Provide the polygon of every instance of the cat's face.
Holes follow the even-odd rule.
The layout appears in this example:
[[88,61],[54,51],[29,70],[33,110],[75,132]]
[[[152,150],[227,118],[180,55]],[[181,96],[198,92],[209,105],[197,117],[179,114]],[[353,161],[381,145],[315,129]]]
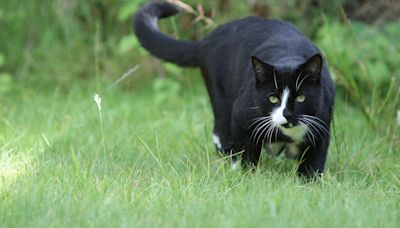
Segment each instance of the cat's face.
[[255,102],[263,116],[270,116],[273,124],[281,128],[288,129],[301,125],[306,125],[303,120],[305,115],[310,116],[314,116],[318,110],[321,100],[321,92],[320,77],[322,65],[322,57],[318,54],[313,56],[305,62],[294,66],[282,66],[278,67],[261,61],[255,57],[252,57],[253,66],[256,74],[256,80],[254,94]]

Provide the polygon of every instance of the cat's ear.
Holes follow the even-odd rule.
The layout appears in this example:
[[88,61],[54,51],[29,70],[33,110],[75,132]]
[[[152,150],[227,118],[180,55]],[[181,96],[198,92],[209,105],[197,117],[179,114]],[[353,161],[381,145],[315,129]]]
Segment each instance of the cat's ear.
[[256,78],[256,82],[259,83],[267,81],[273,74],[274,70],[274,67],[271,65],[262,61],[256,57],[252,55],[251,59],[254,71],[255,71]]
[[319,53],[314,55],[305,62],[302,67],[302,75],[310,77],[310,79],[311,79],[316,82],[319,81],[322,68],[323,64],[323,60],[321,55]]

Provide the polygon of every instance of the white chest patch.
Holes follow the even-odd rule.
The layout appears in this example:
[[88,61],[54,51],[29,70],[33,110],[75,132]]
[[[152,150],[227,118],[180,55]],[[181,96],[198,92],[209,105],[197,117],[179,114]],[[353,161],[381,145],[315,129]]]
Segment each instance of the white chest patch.
[[293,141],[297,143],[303,141],[305,135],[307,130],[307,126],[302,124],[299,125],[291,128],[285,128],[281,126],[278,126],[281,132],[285,135],[292,139]]

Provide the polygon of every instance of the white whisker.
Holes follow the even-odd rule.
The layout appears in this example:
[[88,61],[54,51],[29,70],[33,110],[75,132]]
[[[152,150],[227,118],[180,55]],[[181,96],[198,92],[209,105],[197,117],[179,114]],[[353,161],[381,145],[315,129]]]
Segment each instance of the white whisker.
[[270,125],[267,131],[265,137],[264,135],[264,139],[266,139],[268,143],[269,140],[269,145],[271,145],[271,131],[272,133],[275,127],[273,126],[275,125]]
[[252,120],[249,122],[251,123],[248,128],[252,127],[254,125],[259,122],[264,120],[272,118],[269,116],[265,116],[267,117],[259,117]]
[[272,120],[268,119],[266,119],[262,121],[258,124],[257,125],[253,130],[251,135],[250,138],[253,138],[254,136],[254,139],[258,138],[257,136],[261,129],[262,132],[264,130],[262,129],[269,125]]
[[318,127],[316,126],[315,125],[313,122],[306,118],[303,118],[302,120],[307,123],[311,130],[315,130],[315,131],[322,139],[322,134],[320,132]]
[[330,135],[330,134],[326,126],[326,123],[319,118],[318,118],[314,116],[306,115],[302,115],[303,118],[308,120],[308,121],[313,123],[315,126],[316,127],[322,130],[322,132],[328,136]]
[[298,85],[298,81],[300,78],[303,72],[303,70],[298,76],[296,80],[296,85],[295,83],[296,90],[297,92],[299,88]]
[[273,72],[274,80],[274,82],[276,90],[278,90],[278,84],[277,83],[275,69]]
[[278,129],[274,126],[276,125],[272,125],[272,130],[269,137],[270,138],[269,141],[270,146],[272,143],[272,137],[274,134],[275,130],[276,130]]
[[304,119],[300,120],[299,121],[299,122],[307,126],[306,130],[306,134],[311,144],[312,143],[314,146],[315,148],[315,136],[312,131],[311,127],[305,122],[304,121],[303,123]]
[[[264,134],[265,130],[268,129],[272,121],[270,119],[269,121],[265,121],[265,122],[257,131],[255,135],[256,139],[257,137],[256,142],[257,146],[260,139],[261,139],[263,134]],[[260,132],[260,134],[257,133]]]
[[276,142],[277,140],[278,135],[279,131],[279,128],[276,128],[275,139]]
[[301,86],[305,79],[311,75],[309,74],[305,76],[304,77],[300,82],[298,86],[297,88],[296,86],[296,91],[298,91],[298,90]]

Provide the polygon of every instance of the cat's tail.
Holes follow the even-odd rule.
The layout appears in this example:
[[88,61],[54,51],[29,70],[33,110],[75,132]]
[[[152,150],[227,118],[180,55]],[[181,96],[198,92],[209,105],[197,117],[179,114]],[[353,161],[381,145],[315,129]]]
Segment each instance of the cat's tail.
[[139,9],[139,11],[134,15],[133,27],[134,31],[142,46],[155,56],[162,59],[182,66],[193,67],[199,66],[199,55],[200,43],[195,41],[183,41],[174,39],[160,32],[157,23],[158,19],[168,17],[176,14],[181,11],[181,8],[175,4],[167,2],[154,2],[146,5]]

